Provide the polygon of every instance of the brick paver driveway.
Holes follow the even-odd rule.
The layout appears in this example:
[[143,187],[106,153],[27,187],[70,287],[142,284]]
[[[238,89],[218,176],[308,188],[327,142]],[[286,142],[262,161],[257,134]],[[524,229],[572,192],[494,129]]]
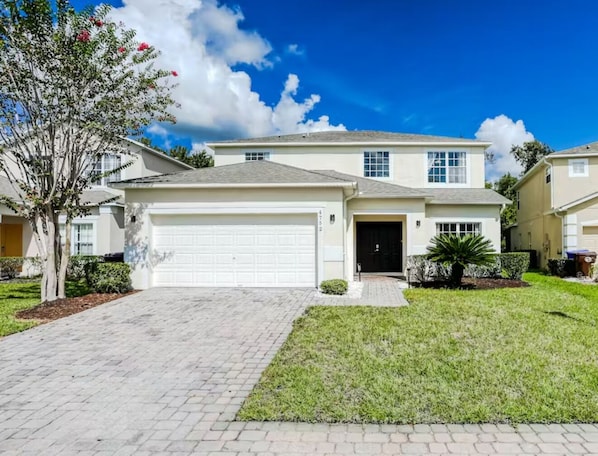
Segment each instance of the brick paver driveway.
[[[427,425],[405,426],[379,425],[338,425],[295,423],[245,423],[233,421],[236,411],[290,331],[293,322],[310,303],[327,303],[317,298],[313,290],[197,289],[154,289],[0,340],[0,454],[63,455],[126,455],[165,454],[169,455],[338,454],[499,454],[549,454],[598,453],[598,428],[593,425],[543,425],[521,426],[518,430],[506,425]],[[400,293],[386,282],[364,290],[364,296],[384,304],[400,305]]]

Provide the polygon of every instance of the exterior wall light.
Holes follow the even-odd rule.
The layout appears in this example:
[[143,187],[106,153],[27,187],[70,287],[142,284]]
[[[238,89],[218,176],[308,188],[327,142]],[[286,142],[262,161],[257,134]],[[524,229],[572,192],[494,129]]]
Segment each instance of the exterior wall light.
[[421,224],[421,221],[420,220],[416,220],[416,227],[419,228],[420,228]]
[[330,224],[334,224],[335,222],[335,214],[330,214]]

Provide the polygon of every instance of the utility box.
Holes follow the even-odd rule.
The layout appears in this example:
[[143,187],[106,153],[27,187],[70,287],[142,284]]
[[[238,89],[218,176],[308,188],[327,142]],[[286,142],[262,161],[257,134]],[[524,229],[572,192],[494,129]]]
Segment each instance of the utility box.
[[587,252],[579,252],[575,254],[576,271],[581,274],[585,276],[590,276],[590,269],[595,262],[596,264],[597,252],[585,251]]

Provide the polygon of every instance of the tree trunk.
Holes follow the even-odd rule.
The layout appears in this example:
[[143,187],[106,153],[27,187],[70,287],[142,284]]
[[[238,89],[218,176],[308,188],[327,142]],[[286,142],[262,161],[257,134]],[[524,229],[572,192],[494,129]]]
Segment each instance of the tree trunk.
[[464,272],[464,266],[458,263],[456,263],[452,265],[451,274],[451,286],[455,288],[461,287],[461,283]]
[[58,215],[51,213],[42,215],[45,220],[46,229],[40,236],[44,238],[46,249],[46,260],[42,262],[44,270],[41,287],[42,289],[42,301],[52,302],[58,299],[58,279],[57,268],[59,261],[60,250],[59,239],[59,234]]
[[67,220],[65,225],[65,229],[64,246],[60,246],[60,238],[58,241],[58,245],[61,249],[61,255],[59,272],[58,279],[58,298],[61,299],[66,298],[65,288],[68,264],[70,255],[71,241],[71,221]]

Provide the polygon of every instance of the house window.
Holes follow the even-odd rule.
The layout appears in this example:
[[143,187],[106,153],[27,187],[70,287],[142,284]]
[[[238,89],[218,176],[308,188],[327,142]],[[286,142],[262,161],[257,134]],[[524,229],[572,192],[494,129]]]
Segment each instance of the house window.
[[364,151],[364,177],[390,177],[389,153],[388,151]]
[[517,208],[519,211],[520,207],[520,193],[518,190],[516,193],[516,198]]
[[[94,238],[93,234],[94,232],[92,223],[72,223],[71,242],[71,255],[94,255]],[[61,244],[64,245],[65,237],[65,224],[60,224],[60,228]]]
[[451,151],[447,152],[442,151],[440,152],[428,152],[428,183],[435,183],[463,184],[467,182],[467,177],[466,152]]
[[[113,154],[108,154],[103,156],[97,161],[93,165],[92,173],[97,175],[112,171],[121,167],[121,156]],[[119,170],[93,181],[93,185],[102,186],[106,186],[110,182],[121,181],[121,171]]]
[[588,177],[588,159],[570,159],[568,163],[569,165],[569,177]]
[[269,152],[246,152],[245,155],[245,161],[254,161],[269,160],[270,156]]
[[437,235],[444,234],[452,234],[460,236],[463,236],[471,234],[481,234],[481,223],[453,222],[455,223],[436,223],[436,231]]
[[551,182],[551,169],[549,166],[545,171],[545,183],[547,184]]

